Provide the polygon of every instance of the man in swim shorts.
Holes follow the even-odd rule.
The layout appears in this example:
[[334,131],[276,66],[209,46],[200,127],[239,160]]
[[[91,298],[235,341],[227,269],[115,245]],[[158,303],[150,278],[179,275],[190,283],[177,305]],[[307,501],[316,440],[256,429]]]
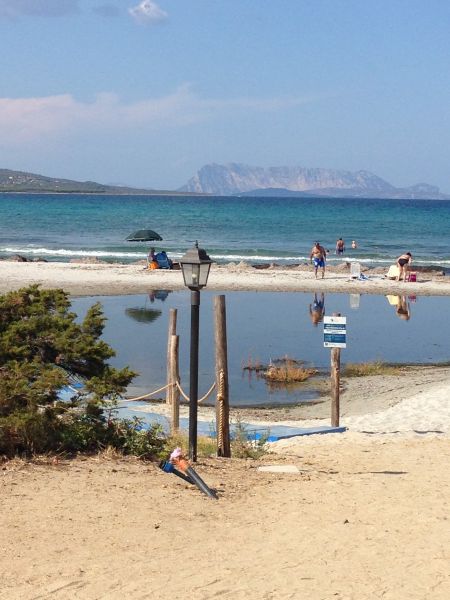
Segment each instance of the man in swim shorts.
[[406,281],[406,275],[409,269],[409,265],[411,264],[412,260],[412,256],[410,252],[406,252],[400,256],[397,260],[397,265],[399,269],[399,273],[397,281],[401,281],[403,274],[403,280]]
[[310,256],[310,260],[314,263],[314,269],[316,280],[317,278],[318,268],[320,267],[322,270],[322,278],[324,278],[325,272],[326,252],[325,248],[320,245],[320,242],[316,241],[314,245],[311,250]]

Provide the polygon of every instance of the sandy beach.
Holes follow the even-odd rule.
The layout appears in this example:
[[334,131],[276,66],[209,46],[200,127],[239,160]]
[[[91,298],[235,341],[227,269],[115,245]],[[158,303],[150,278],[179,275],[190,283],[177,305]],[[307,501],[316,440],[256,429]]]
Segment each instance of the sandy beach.
[[[113,600],[121,598],[182,599],[333,599],[444,600],[450,596],[450,529],[448,522],[450,483],[450,367],[408,368],[398,376],[342,379],[341,424],[348,428],[345,433],[296,437],[271,444],[267,454],[257,460],[207,458],[199,460],[196,470],[218,492],[219,500],[211,500],[173,475],[163,473],[156,465],[107,455],[72,459],[44,457],[28,462],[17,460],[2,463],[0,491],[1,513],[0,599]],[[180,271],[148,272],[140,265],[93,265],[42,263],[0,262],[1,292],[33,283],[62,288],[76,295],[141,293],[150,289],[183,289]],[[208,287],[219,290],[327,291],[351,293],[450,295],[450,286],[445,277],[423,276],[415,283],[397,283],[370,272],[366,281],[352,281],[347,272],[331,271],[324,280],[315,280],[311,269],[254,269],[244,265],[213,266]],[[262,424],[311,425],[329,423],[329,398],[326,394],[319,405],[243,412],[242,419]],[[258,466],[288,466],[298,468],[296,473],[261,472]],[[200,418],[209,420],[213,409],[200,408]]]
[[[314,279],[313,267],[303,265],[291,268],[274,267],[265,269],[258,269],[247,264],[241,263],[225,265],[212,265],[208,283],[208,289],[220,291],[297,291],[312,292],[316,291],[369,294],[383,294],[450,295],[450,279],[444,276],[427,273],[419,273],[417,282],[398,282],[387,279],[384,275],[387,269],[373,269],[365,272],[367,279],[361,281],[350,277],[350,272],[346,265],[328,268],[325,279]],[[174,290],[185,289],[181,270],[147,270],[143,264],[105,264],[26,262],[0,261],[0,293],[19,288],[36,282],[46,288],[59,287],[74,295],[110,295],[144,293],[152,289],[165,289]]]

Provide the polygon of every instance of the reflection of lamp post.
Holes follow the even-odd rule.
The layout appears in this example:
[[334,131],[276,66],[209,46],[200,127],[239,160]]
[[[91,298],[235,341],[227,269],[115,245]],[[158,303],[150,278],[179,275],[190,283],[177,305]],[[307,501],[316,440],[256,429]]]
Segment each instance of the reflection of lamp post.
[[186,253],[180,260],[185,285],[191,290],[191,330],[190,353],[190,389],[189,412],[189,458],[195,462],[197,459],[197,430],[198,376],[199,334],[199,321],[200,289],[207,284],[210,267],[212,262],[210,258],[203,249],[198,249],[198,242],[196,242],[195,247],[187,251]]

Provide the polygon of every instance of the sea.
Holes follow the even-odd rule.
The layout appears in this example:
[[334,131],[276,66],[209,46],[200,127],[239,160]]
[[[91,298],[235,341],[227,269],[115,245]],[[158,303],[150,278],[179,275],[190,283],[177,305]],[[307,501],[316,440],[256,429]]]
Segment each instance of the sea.
[[[311,198],[260,198],[176,196],[135,196],[59,194],[4,194],[0,195],[0,258],[15,254],[54,261],[66,261],[83,258],[97,258],[104,261],[130,263],[146,257],[150,244],[127,242],[126,237],[135,230],[149,228],[157,232],[164,240],[154,246],[165,251],[176,261],[197,240],[214,261],[221,263],[232,262],[294,264],[307,260],[313,243],[318,240],[329,251],[329,263],[343,260],[333,255],[337,238],[342,237],[346,243],[345,260],[359,262],[368,266],[387,266],[402,253],[411,251],[416,265],[435,266],[447,272],[450,268],[450,201],[410,200]],[[358,244],[355,250],[350,247],[353,240]]]
[[[231,262],[293,264],[307,261],[313,243],[317,241],[330,250],[328,262],[356,261],[371,266],[389,266],[402,252],[411,251],[415,265],[433,266],[448,273],[450,269],[450,201],[312,198],[260,198],[165,196],[46,195],[0,194],[0,257],[6,258],[14,254],[54,261],[90,258],[111,262],[131,263],[145,258],[151,244],[177,261],[196,240],[219,264]],[[295,404],[320,401],[320,390],[315,384],[275,387],[244,367],[257,363],[266,364],[287,356],[319,371],[319,378],[328,375],[331,351],[323,346],[323,323],[313,323],[310,311],[316,299],[313,293],[231,292],[226,294],[230,391],[231,405],[239,407]],[[321,294],[326,315],[338,312],[347,317],[347,346],[341,353],[341,363],[379,361],[403,364],[421,364],[450,363],[449,297],[408,296],[404,298],[353,294]],[[147,294],[120,296],[73,298],[73,307],[80,319],[93,301],[101,302],[107,320],[103,338],[117,351],[112,363],[118,367],[128,365],[139,373],[127,392],[128,396],[137,396],[157,389],[165,384],[169,308],[177,308],[180,340],[180,372],[183,389],[189,390],[189,342],[190,296],[188,291],[149,289]],[[199,394],[204,394],[214,380],[213,292],[206,288],[201,294]],[[163,242],[147,243],[126,242],[126,237],[136,229],[151,228],[161,235]],[[343,258],[334,256],[335,243],[340,236],[345,240],[347,248]],[[400,318],[397,309],[400,299],[408,309],[408,319]],[[350,248],[353,240],[358,244],[356,249]]]

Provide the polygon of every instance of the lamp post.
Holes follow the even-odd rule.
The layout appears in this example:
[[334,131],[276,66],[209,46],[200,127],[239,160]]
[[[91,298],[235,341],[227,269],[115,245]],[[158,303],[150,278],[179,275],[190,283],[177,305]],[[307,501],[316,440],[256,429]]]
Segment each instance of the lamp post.
[[206,286],[212,261],[203,249],[198,249],[198,242],[195,242],[194,248],[190,249],[186,253],[180,260],[185,285],[191,290],[191,329],[190,352],[190,388],[189,411],[189,457],[194,463],[197,459],[197,424],[198,402],[198,367],[199,345],[199,323],[200,289]]

